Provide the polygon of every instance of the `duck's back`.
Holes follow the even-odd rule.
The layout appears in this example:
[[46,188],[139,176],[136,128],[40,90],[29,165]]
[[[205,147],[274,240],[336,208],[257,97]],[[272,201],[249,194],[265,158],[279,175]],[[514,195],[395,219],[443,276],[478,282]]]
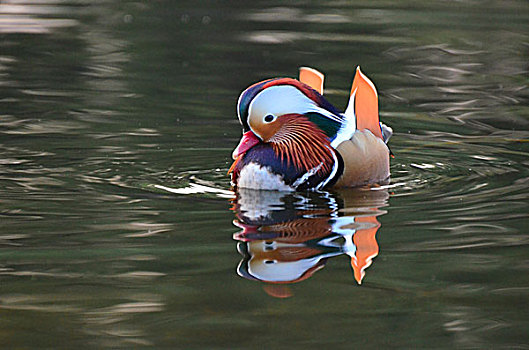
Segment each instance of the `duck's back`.
[[336,148],[343,160],[344,166],[343,174],[333,187],[350,187],[359,186],[372,183],[383,183],[389,180],[390,173],[389,168],[389,149],[383,140],[375,135],[367,129],[362,131],[357,130],[353,135],[351,139],[343,142]]

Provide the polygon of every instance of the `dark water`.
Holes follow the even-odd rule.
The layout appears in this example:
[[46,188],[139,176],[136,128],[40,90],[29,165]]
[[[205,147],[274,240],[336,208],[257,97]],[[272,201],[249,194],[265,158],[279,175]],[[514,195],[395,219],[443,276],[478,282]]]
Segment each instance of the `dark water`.
[[[9,0],[0,2],[0,340],[1,348],[217,348],[221,349],[282,348],[462,348],[529,349],[529,143],[529,4],[525,1],[424,1],[234,2],[151,1],[147,2]],[[234,108],[239,92],[253,82],[273,76],[295,76],[299,65],[315,66],[327,74],[326,95],[339,107],[344,107],[353,71],[358,63],[378,86],[382,119],[394,128],[391,185],[382,188],[301,194],[241,192],[233,203],[226,174],[240,133]]]

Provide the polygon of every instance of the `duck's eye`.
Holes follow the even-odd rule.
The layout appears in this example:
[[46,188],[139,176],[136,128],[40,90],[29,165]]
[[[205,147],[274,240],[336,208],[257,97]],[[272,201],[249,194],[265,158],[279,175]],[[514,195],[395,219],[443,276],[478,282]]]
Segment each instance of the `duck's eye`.
[[264,117],[264,121],[267,123],[269,123],[275,120],[276,119],[275,116],[274,116],[270,114],[269,114]]

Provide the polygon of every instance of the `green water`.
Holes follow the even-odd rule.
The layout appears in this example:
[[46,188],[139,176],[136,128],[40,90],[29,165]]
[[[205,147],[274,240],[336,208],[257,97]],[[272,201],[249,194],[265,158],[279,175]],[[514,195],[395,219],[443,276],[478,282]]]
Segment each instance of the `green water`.
[[[4,349],[79,348],[283,349],[420,348],[529,349],[529,219],[529,6],[526,1],[448,2],[400,1],[257,2],[173,1],[6,1],[0,2],[0,347]],[[293,194],[240,193],[233,202],[226,173],[241,132],[235,113],[238,94],[251,83],[274,76],[295,76],[299,65],[314,66],[327,74],[325,95],[339,108],[344,108],[356,64],[373,79],[379,91],[381,118],[394,129],[391,185],[379,189]]]

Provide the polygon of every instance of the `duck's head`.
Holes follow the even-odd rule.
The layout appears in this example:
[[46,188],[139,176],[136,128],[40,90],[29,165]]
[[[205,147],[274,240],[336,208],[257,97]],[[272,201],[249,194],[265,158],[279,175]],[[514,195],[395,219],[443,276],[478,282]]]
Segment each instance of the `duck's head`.
[[278,78],[264,81],[254,84],[241,93],[238,102],[238,117],[243,129],[243,136],[239,144],[233,153],[233,158],[237,159],[250,149],[260,143],[270,143],[278,155],[290,159],[297,167],[309,167],[317,165],[323,159],[332,157],[325,146],[329,144],[330,137],[337,132],[341,125],[341,114],[316,91],[309,86],[297,80],[288,78]]

